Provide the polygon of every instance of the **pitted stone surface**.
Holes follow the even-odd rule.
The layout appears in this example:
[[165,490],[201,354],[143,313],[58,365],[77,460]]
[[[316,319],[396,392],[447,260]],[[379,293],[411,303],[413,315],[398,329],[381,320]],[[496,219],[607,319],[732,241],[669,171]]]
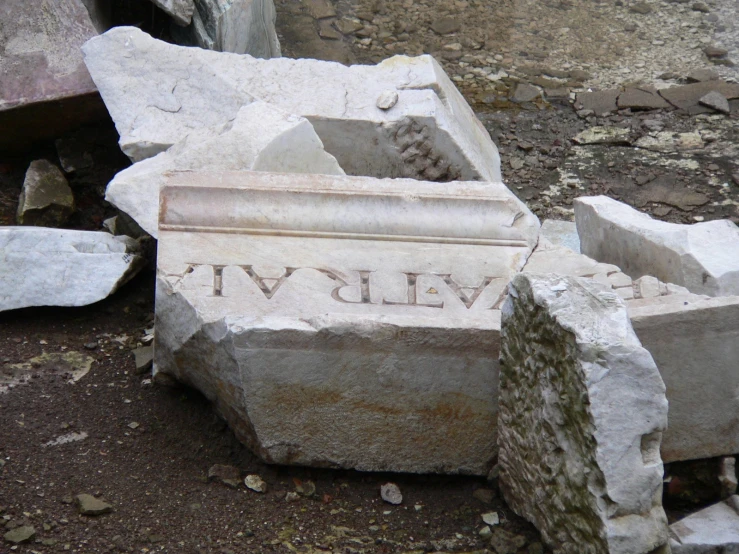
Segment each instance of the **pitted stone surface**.
[[667,425],[667,403],[664,386],[651,355],[641,346],[629,322],[623,299],[591,280],[550,275],[518,274],[511,282],[502,313],[498,441],[501,487],[511,508],[534,523],[556,554],[647,554],[667,544],[667,521],[661,502],[663,468],[659,452],[661,435]]
[[158,236],[159,191],[166,172],[176,170],[240,170],[344,175],[334,157],[324,151],[323,145],[307,119],[284,113],[263,102],[255,102],[241,108],[233,121],[216,127],[196,130],[166,151],[137,163],[117,174],[107,188],[106,199],[133,218],[144,230],[154,237]]
[[617,265],[627,274],[634,278],[651,275],[663,281],[683,286],[693,293],[714,296],[739,295],[739,228],[730,220],[718,220],[690,225],[673,224],[656,220],[622,203],[604,196],[592,197],[581,197],[575,200],[575,216],[583,253],[599,261]]
[[268,462],[353,468],[364,470],[487,474],[495,457],[496,385],[500,301],[510,278],[519,271],[538,238],[538,221],[521,210],[520,202],[500,183],[444,183],[253,172],[172,174],[163,188],[159,229],[156,316],[155,372],[169,374],[203,391],[216,405],[240,439]]
[[[345,66],[332,62],[278,58],[268,60],[166,44],[133,27],[118,27],[84,44],[85,60],[121,136],[120,146],[136,162],[167,149],[195,129],[231,122],[242,106],[261,99],[286,112],[308,118],[329,153],[333,154],[347,174],[380,177],[408,177],[423,180],[476,180],[501,183],[499,154],[489,135],[443,70],[430,56],[410,57],[395,56],[375,66]],[[377,107],[378,96],[394,91],[398,93],[398,103],[386,110]]]

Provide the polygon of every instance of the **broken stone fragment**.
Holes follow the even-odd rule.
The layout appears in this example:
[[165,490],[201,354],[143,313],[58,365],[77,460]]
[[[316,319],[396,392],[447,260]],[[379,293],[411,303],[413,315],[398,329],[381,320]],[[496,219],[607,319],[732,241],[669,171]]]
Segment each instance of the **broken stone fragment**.
[[140,253],[140,243],[127,237],[114,237],[108,233],[31,227],[0,227],[0,311],[33,306],[83,306],[106,298],[135,275],[145,264],[145,259]]
[[595,126],[578,133],[572,140],[577,144],[582,145],[607,144],[631,144],[630,134],[631,132],[629,129],[613,127],[603,127]]
[[699,99],[699,103],[716,111],[726,114],[730,114],[730,106],[728,100],[720,93],[716,91],[712,91]]
[[153,360],[153,346],[143,346],[133,350],[134,360],[135,358],[136,373],[140,375],[145,373],[151,369]]
[[159,210],[159,191],[168,170],[237,170],[344,175],[343,171],[333,156],[327,153],[312,126],[306,119],[285,113],[263,102],[254,102],[241,108],[233,121],[216,127],[195,130],[166,151],[135,164],[117,174],[106,189],[106,199],[136,221],[144,230],[154,237],[158,237],[157,222]]
[[176,23],[181,26],[185,26],[191,23],[193,14],[195,7],[194,0],[151,0],[151,2],[168,14],[169,14]]
[[538,237],[538,223],[502,183],[436,183],[337,176],[233,172],[183,172],[171,174],[162,190],[157,269],[155,371],[196,387],[212,400],[240,440],[267,462],[386,471],[487,474],[495,456],[495,374],[498,332],[498,304],[512,275],[521,268]]
[[237,467],[228,465],[216,464],[209,469],[208,474],[208,481],[216,481],[226,485],[232,488],[238,488],[242,481],[240,471]]
[[670,530],[671,537],[670,544],[673,554],[730,554],[739,551],[739,496],[734,495],[725,501],[703,509],[671,525]]
[[623,300],[603,286],[586,279],[548,275],[517,274],[509,285],[509,294],[502,311],[498,440],[501,488],[510,507],[538,527],[544,540],[556,553],[579,554],[585,544],[594,553],[625,554],[647,554],[667,544],[667,519],[661,504],[663,467],[659,452],[661,436],[667,424],[667,404],[664,385],[651,355],[642,347],[631,326]]
[[381,485],[381,498],[386,502],[395,505],[399,505],[402,503],[403,497],[400,489],[396,483],[389,482]]
[[257,492],[262,493],[266,493],[268,489],[268,485],[260,476],[255,474],[247,475],[244,481],[246,487],[251,490]]
[[615,264],[633,278],[651,275],[663,281],[677,284],[685,287],[693,293],[714,296],[739,295],[739,228],[730,220],[717,220],[689,225],[675,224],[655,220],[623,203],[603,196],[593,197],[581,197],[575,200],[575,216],[583,253],[599,261]]
[[191,31],[197,44],[202,48],[224,52],[243,54],[265,59],[281,57],[281,50],[275,28],[276,12],[273,0],[194,0],[196,10],[192,14]]
[[[233,120],[243,106],[260,99],[287,113],[305,117],[312,123],[327,152],[333,155],[347,174],[383,177],[408,177],[429,181],[474,180],[501,183],[500,161],[496,147],[468,104],[431,56],[412,58],[397,55],[375,66],[345,66],[331,61],[278,59],[265,60],[167,44],[131,27],[117,27],[87,42],[83,48],[85,60],[119,132],[121,149],[135,162],[148,158],[170,147],[196,129],[225,124]],[[396,106],[385,111],[377,107],[377,99],[388,90],[399,94]]]
[[36,536],[36,532],[34,526],[20,526],[5,533],[4,536],[5,541],[15,545],[25,543],[30,541]]
[[79,513],[83,515],[93,516],[97,516],[112,512],[114,508],[109,504],[88,494],[80,494],[75,497],[75,502],[77,506]]
[[74,210],[74,199],[72,191],[66,179],[59,168],[46,160],[42,159],[31,162],[26,174],[18,205],[17,222],[22,225],[31,225],[45,227],[57,227],[65,223]]

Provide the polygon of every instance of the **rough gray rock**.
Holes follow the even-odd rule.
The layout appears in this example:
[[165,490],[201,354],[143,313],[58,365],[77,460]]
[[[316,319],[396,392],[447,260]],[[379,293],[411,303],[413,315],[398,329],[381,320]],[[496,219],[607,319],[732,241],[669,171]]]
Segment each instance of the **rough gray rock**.
[[83,306],[105,298],[135,275],[146,264],[138,242],[128,237],[114,237],[108,233],[31,227],[0,227],[0,311],[33,306]]
[[384,501],[394,505],[398,505],[402,503],[403,497],[400,489],[396,483],[389,482],[381,485],[381,496]]
[[734,495],[725,501],[706,508],[675,523],[670,526],[671,541],[672,554],[733,554],[739,551],[739,496]]
[[22,225],[32,225],[46,227],[57,227],[65,223],[74,210],[74,199],[72,191],[60,169],[46,160],[43,159],[32,161],[26,173],[17,211],[17,222]]
[[712,91],[699,99],[700,104],[722,113],[729,114],[731,110],[728,100],[720,93],[716,91]]
[[191,23],[193,14],[195,7],[194,0],[151,0],[151,2],[170,15],[176,24],[183,26],[189,25]]
[[36,536],[36,532],[34,526],[21,526],[4,533],[4,539],[8,542],[16,545],[30,541]]
[[83,515],[93,516],[97,516],[112,512],[114,508],[110,504],[88,494],[80,494],[75,497],[75,502],[77,506],[79,513]]
[[603,286],[589,280],[551,275],[517,274],[509,285],[509,294],[502,311],[498,440],[501,488],[509,505],[519,514],[533,522],[554,552],[565,554],[647,554],[667,543],[667,520],[661,504],[663,466],[659,452],[661,435],[667,425],[667,404],[664,385],[651,355],[642,347],[631,326],[623,300]]

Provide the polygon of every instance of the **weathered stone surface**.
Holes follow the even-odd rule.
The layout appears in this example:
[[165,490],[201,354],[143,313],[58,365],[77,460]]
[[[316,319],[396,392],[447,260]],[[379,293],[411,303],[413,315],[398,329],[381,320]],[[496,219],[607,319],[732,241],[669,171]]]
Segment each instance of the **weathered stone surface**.
[[502,313],[498,442],[501,486],[509,506],[536,525],[544,539],[555,552],[578,554],[591,553],[647,554],[667,543],[667,520],[661,504],[663,466],[659,454],[660,437],[667,425],[667,404],[664,385],[651,355],[642,347],[631,326],[622,299],[591,280],[559,276],[518,274],[511,282]]
[[194,0],[151,0],[151,2],[170,15],[177,25],[185,26],[191,24],[193,13],[195,9],[195,5]]
[[578,93],[576,100],[576,106],[578,110],[591,110],[598,116],[604,115],[618,110],[617,99],[620,93],[618,89],[611,89],[602,91]]
[[735,495],[725,501],[706,508],[675,523],[670,526],[670,543],[673,554],[733,554],[739,551],[739,496]]
[[80,494],[75,497],[75,502],[77,506],[79,513],[83,515],[93,516],[97,516],[112,512],[113,506],[89,494]]
[[[59,0],[43,2],[43,9],[38,3],[25,0],[3,0],[0,4],[0,128],[14,131],[0,133],[0,150],[26,147],[31,141],[49,137],[96,118],[99,113],[98,106],[104,110],[94,84],[83,62],[79,47],[97,33],[81,0]],[[75,114],[66,114],[65,110],[75,110]]]
[[630,144],[630,129],[614,127],[604,127],[596,126],[585,130],[577,134],[572,140],[577,144],[583,145],[604,144]]
[[646,214],[637,211],[627,205],[604,196],[593,197],[581,197],[575,200],[575,216],[583,253],[599,261],[615,264],[634,279],[649,274],[663,281],[677,284],[685,287],[693,293],[714,296],[739,295],[739,228],[729,220],[718,220],[690,225],[675,224],[654,220]]
[[671,104],[678,108],[687,109],[698,104],[700,99],[710,92],[714,91],[718,92],[728,99],[739,98],[739,84],[728,83],[724,81],[705,81],[696,83],[675,87],[660,90],[660,95]]
[[268,462],[396,471],[487,474],[495,456],[495,408],[499,322],[496,308],[512,275],[520,269],[537,238],[538,223],[503,185],[484,183],[430,183],[417,181],[259,173],[187,173],[174,173],[163,189],[159,231],[156,315],[155,372],[169,374],[199,389],[216,404],[239,438]]
[[309,122],[304,118],[284,113],[263,102],[255,102],[241,108],[232,122],[214,127],[195,130],[172,147],[154,157],[139,162],[117,174],[107,188],[106,199],[131,217],[147,232],[154,237],[158,237],[159,190],[166,172],[174,170],[240,170],[344,175],[334,157],[324,151],[323,145]]
[[712,298],[684,293],[630,301],[628,307],[630,318],[641,343],[652,354],[667,388],[667,397],[670,404],[668,428],[663,437],[661,451],[664,462],[715,457],[739,452],[739,399],[735,393],[739,388],[739,372],[735,369],[739,356],[739,296]]
[[[500,161],[497,150],[488,133],[438,64],[429,56],[414,58],[395,56],[376,66],[345,66],[332,62],[284,59],[260,60],[249,57],[174,46],[154,39],[134,27],[117,27],[84,45],[85,59],[119,131],[123,151],[136,161],[155,155],[177,142],[195,129],[227,123],[234,118],[242,106],[260,99],[286,112],[302,116],[310,120],[328,152],[335,156],[342,168],[349,174],[382,177],[410,177],[429,181],[474,180],[501,182]],[[391,108],[385,111],[377,107],[377,99],[388,91],[397,91],[400,100]]]
[[619,94],[617,104],[620,109],[646,110],[670,108],[673,107],[666,101],[655,91],[644,90],[635,88],[630,88]]
[[72,191],[66,179],[60,169],[46,160],[42,159],[31,162],[26,174],[18,205],[17,216],[17,222],[22,225],[33,225],[47,227],[56,227],[62,225],[74,211],[74,199]]
[[699,99],[700,104],[722,113],[729,114],[731,110],[727,99],[721,94],[715,91],[711,91]]
[[576,253],[580,253],[580,241],[577,232],[575,221],[548,220],[542,221],[540,235],[552,243],[559,246],[563,246],[568,248]]
[[116,237],[104,232],[93,232],[32,227],[0,227],[0,311],[33,306],[80,306],[90,304],[105,298],[135,275],[146,261],[139,253],[138,243],[127,237]]
[[36,532],[34,526],[20,526],[5,533],[4,536],[5,541],[14,544],[21,544],[30,541],[36,536]]
[[195,0],[196,9],[192,16],[192,29],[195,39],[200,46],[206,49],[239,54],[245,54],[264,59],[280,57],[281,51],[275,28],[276,12],[273,0]]

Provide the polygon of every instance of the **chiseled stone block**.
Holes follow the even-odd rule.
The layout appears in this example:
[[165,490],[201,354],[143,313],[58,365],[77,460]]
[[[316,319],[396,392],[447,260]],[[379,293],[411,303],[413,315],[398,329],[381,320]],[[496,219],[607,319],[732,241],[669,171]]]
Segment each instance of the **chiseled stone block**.
[[683,286],[693,293],[714,296],[739,295],[739,228],[730,220],[718,220],[688,225],[675,224],[655,220],[625,204],[604,196],[592,197],[581,197],[575,200],[575,217],[581,241],[581,251],[599,261],[615,264],[634,279],[648,274],[663,281]]
[[630,323],[624,301],[606,287],[588,279],[520,273],[513,278],[502,311],[498,440],[501,488],[509,505],[519,514],[533,522],[554,552],[565,554],[644,554],[667,550],[667,520],[661,503],[663,467],[659,452],[661,436],[667,424],[667,404],[665,386],[650,353],[642,347]]
[[414,58],[395,56],[375,66],[349,66],[317,60],[276,58],[265,60],[247,56],[172,45],[158,40],[133,27],[117,27],[87,42],[83,48],[85,60],[121,136],[120,147],[134,162],[155,155],[183,138],[194,129],[223,124],[233,119],[242,106],[261,99],[288,113],[305,117],[312,123],[327,151],[333,155],[347,174],[378,177],[405,177],[428,181],[478,180],[501,183],[500,161],[497,149],[482,124],[438,63],[430,55]]
[[162,190],[158,253],[155,372],[164,372],[200,389],[214,402],[241,440],[268,462],[394,471],[486,474],[495,458],[499,306],[510,278],[522,267],[537,239],[538,222],[504,186],[487,183],[428,183],[419,181],[258,173],[202,173],[173,173]]
[[739,452],[739,372],[737,365],[739,358],[739,296],[712,298],[689,294],[677,294],[628,302],[629,315],[635,330],[643,346],[652,354],[667,388],[667,397],[670,403],[668,428],[663,437],[661,450],[663,460],[667,462],[730,455]]

